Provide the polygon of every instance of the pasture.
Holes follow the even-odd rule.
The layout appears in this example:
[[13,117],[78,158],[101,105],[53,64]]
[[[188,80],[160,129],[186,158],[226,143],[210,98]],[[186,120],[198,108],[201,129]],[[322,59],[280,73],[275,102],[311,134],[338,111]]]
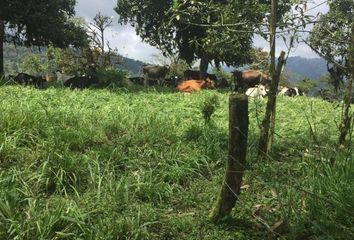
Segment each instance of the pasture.
[[[189,95],[153,88],[129,90],[76,90],[51,88],[44,90],[18,86],[1,86],[0,91],[0,239],[218,239],[261,239],[272,238],[271,228],[275,222],[284,221],[281,239],[354,239],[354,165],[351,147],[341,150],[336,147],[341,107],[318,99],[305,97],[278,97],[276,132],[274,154],[266,160],[257,159],[258,124],[262,121],[266,100],[251,100],[249,104],[250,114],[248,164],[241,194],[231,218],[226,219],[221,225],[215,225],[208,221],[208,215],[220,190],[227,156],[228,136],[228,93],[208,90]],[[216,95],[221,103],[209,123],[205,124],[200,110],[203,102]]]

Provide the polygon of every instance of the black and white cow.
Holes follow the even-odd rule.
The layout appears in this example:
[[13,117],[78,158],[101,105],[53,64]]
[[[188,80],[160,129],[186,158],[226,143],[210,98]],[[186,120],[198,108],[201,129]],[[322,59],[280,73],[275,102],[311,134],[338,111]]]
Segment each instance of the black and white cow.
[[278,95],[285,96],[293,97],[296,96],[305,96],[305,95],[304,91],[296,87],[281,87],[279,92]]

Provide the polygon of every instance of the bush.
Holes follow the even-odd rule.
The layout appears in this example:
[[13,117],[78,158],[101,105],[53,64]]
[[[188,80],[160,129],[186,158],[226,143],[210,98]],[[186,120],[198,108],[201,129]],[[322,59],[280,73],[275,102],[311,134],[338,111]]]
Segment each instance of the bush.
[[126,87],[127,83],[126,78],[127,74],[125,71],[117,69],[102,69],[98,70],[98,75],[97,73],[100,87],[113,87],[111,88],[120,87]]

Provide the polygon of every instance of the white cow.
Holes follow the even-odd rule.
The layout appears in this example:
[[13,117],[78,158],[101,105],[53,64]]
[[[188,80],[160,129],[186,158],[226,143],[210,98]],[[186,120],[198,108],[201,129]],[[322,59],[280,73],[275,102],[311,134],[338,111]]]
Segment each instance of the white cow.
[[245,94],[249,97],[254,98],[261,99],[266,96],[268,91],[267,90],[265,86],[263,85],[256,85],[256,86],[252,88],[248,88]]
[[59,71],[57,71],[56,74],[57,78],[57,82],[61,84],[64,84],[67,80],[72,78],[76,76],[74,75],[68,75],[64,74]]

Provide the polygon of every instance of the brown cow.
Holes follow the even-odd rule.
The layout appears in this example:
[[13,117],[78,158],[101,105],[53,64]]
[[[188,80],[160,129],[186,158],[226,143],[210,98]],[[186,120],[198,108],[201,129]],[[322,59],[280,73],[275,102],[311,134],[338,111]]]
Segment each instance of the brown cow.
[[259,84],[265,85],[269,86],[271,82],[270,76],[267,74],[263,72],[256,70],[239,71],[235,70],[237,71],[232,72],[236,83],[236,89],[245,89],[249,88],[254,87]]
[[215,87],[215,85],[213,81],[207,78],[206,80],[189,80],[181,82],[177,87],[178,90],[185,93],[190,93],[194,92],[199,91],[202,89],[213,88]]

